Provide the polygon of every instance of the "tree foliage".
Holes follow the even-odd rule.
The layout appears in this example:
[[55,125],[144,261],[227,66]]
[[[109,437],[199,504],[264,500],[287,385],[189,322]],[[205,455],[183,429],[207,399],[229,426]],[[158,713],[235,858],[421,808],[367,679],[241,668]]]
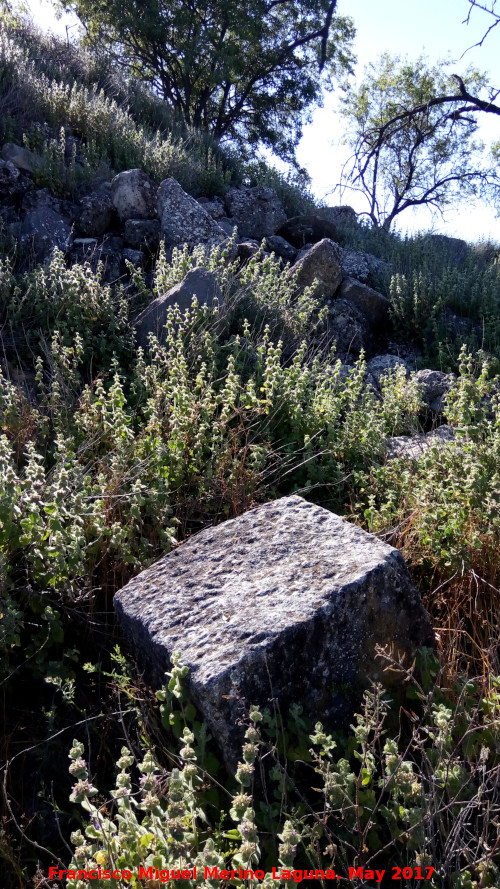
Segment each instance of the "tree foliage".
[[487,89],[486,76],[470,68],[463,77],[447,73],[443,66],[430,66],[424,56],[412,62],[385,53],[377,63],[369,65],[360,87],[347,90],[342,110],[351,127],[345,139],[354,151],[344,171],[344,186],[363,192],[368,202],[368,215],[374,225],[388,230],[397,216],[410,207],[425,205],[441,212],[447,205],[463,196],[477,195],[497,186],[497,177],[485,161],[483,144],[475,139],[478,126],[477,113],[482,110],[500,114],[500,108],[493,104],[497,94],[482,98],[480,93]]
[[190,126],[211,132],[216,138],[234,140],[241,147],[263,143],[283,157],[291,158],[300,136],[305,112],[321,99],[322,87],[331,88],[335,79],[351,65],[350,43],[355,30],[350,19],[336,15],[337,0],[211,0],[71,0],[61,0],[61,5],[76,12],[85,27],[86,41],[92,45],[109,47],[117,61],[134,75],[150,83],[163,100]]

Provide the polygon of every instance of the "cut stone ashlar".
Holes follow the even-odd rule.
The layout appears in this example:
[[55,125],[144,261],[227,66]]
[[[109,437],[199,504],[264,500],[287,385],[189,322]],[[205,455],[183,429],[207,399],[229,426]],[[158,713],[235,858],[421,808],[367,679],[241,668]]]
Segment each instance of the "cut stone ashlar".
[[353,701],[372,679],[387,683],[386,665],[376,654],[376,645],[391,645],[396,653],[412,657],[419,646],[435,644],[430,621],[399,552],[334,514],[295,495],[253,509],[238,518],[200,532],[129,582],[115,597],[115,609],[141,663],[155,682],[162,683],[173,653],[179,650],[190,671],[188,681],[191,698],[200,710],[230,767],[234,767],[241,753],[242,726],[238,722],[252,704],[265,706],[275,698],[285,718],[290,703],[300,703],[309,718],[340,727],[352,716]]

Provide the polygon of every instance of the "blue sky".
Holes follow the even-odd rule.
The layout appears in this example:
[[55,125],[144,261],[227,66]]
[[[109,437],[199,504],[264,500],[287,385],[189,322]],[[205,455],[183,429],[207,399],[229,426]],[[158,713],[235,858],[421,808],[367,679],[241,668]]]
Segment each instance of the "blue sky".
[[[462,24],[470,8],[466,0],[344,0],[339,0],[339,12],[353,16],[357,31],[355,50],[358,59],[357,76],[361,76],[364,66],[386,51],[414,58],[424,51],[432,62],[447,58],[456,62],[457,74],[470,64],[490,73],[492,83],[500,86],[500,26],[490,35],[481,48],[472,49],[459,61],[463,53],[482,37],[491,19],[479,10],[474,11],[469,25]],[[324,107],[315,111],[312,123],[307,126],[298,153],[299,160],[312,177],[313,191],[318,198],[324,198],[330,203],[339,203],[338,195],[331,194],[340,176],[341,168],[348,155],[347,149],[341,145],[341,132],[335,110],[338,97],[328,95]],[[473,240],[490,237],[500,242],[500,221],[487,205],[463,205],[456,211],[447,211],[444,223],[439,217],[433,219],[428,211],[421,210],[414,214],[407,212],[401,218],[401,228],[411,230],[425,228]],[[56,22],[52,5],[48,0],[27,0],[34,19],[42,27],[65,34],[65,25],[73,22],[67,16]],[[500,139],[500,117],[485,114],[480,136],[487,144]],[[366,208],[362,200],[346,194],[342,202],[352,204],[358,211]]]

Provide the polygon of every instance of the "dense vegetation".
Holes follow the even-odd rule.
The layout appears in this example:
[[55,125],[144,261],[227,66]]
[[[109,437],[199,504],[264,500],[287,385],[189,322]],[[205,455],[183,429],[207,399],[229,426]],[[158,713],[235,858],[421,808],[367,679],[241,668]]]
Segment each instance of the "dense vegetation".
[[[244,267],[230,259],[230,249],[175,251],[170,262],[161,250],[149,281],[138,270],[112,288],[87,264],[68,267],[60,252],[46,265],[26,270],[6,227],[1,229],[0,286],[1,372],[0,381],[0,659],[3,717],[0,760],[4,787],[0,852],[5,887],[49,886],[49,866],[122,869],[187,867],[333,869],[351,886],[363,882],[348,869],[405,868],[405,884],[435,887],[482,887],[499,885],[500,669],[498,658],[500,391],[500,269],[496,245],[480,244],[458,258],[449,243],[425,235],[407,239],[358,225],[342,232],[343,245],[372,252],[389,264],[377,283],[392,297],[393,335],[419,351],[421,364],[457,373],[446,414],[456,433],[454,444],[412,460],[386,461],[386,438],[425,429],[428,419],[416,378],[397,371],[385,375],[380,398],[367,384],[363,355],[345,373],[334,351],[324,346],[324,315],[320,301],[307,291],[297,301],[291,280],[275,259],[259,253]],[[127,580],[194,531],[293,491],[340,513],[402,549],[440,637],[439,653],[423,652],[412,670],[387,658],[388,668],[404,673],[406,695],[393,700],[377,686],[367,693],[350,735],[333,737],[304,719],[298,706],[286,714],[252,711],[237,777],[229,779],[185,692],[185,669],[177,659],[156,701],[138,676],[114,624],[111,597]],[[67,197],[77,193],[102,167],[109,173],[139,165],[158,181],[173,174],[191,194],[221,194],[230,182],[273,183],[290,213],[311,207],[307,192],[260,164],[245,165],[211,141],[173,121],[164,106],[137,84],[109,72],[105,62],[41,37],[30,29],[2,26],[0,49],[1,139],[24,140],[44,154],[36,181]],[[152,338],[148,351],[135,348],[130,320],[155,296],[202,262],[215,273],[225,299],[219,307],[170,312],[164,345]],[[81,158],[68,157],[63,144],[72,134],[80,140]],[[112,880],[70,880],[68,886],[113,885]],[[157,886],[162,882],[146,876],[137,886]]]

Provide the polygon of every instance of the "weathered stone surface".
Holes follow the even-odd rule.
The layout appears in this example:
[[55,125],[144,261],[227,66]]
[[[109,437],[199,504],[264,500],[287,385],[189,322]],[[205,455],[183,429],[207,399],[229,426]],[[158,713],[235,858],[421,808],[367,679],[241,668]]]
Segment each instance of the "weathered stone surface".
[[161,342],[163,329],[167,319],[168,309],[176,303],[183,312],[191,307],[193,296],[196,296],[199,305],[211,306],[216,298],[221,300],[222,296],[215,275],[203,268],[195,268],[188,272],[183,281],[171,288],[168,292],[152,301],[140,315],[135,319],[134,324],[138,344],[145,348],[147,347],[149,333],[154,333]]
[[336,341],[337,353],[342,359],[349,355],[358,356],[362,349],[365,353],[373,351],[370,347],[370,331],[366,317],[356,306],[346,300],[338,298],[328,307],[327,331],[330,342]]
[[198,203],[203,206],[203,209],[214,219],[219,220],[226,216],[224,200],[218,197],[211,198],[213,199],[202,198],[198,198]]
[[13,143],[8,142],[3,145],[1,154],[3,159],[12,163],[19,169],[32,174],[41,160],[37,155],[23,147]]
[[410,371],[405,361],[401,358],[395,355],[389,354],[384,354],[373,357],[367,364],[366,369],[368,378],[372,380],[378,388],[382,376],[390,372],[394,372],[398,366],[403,366],[407,376]]
[[157,188],[151,179],[140,169],[132,169],[116,174],[111,183],[111,200],[122,222],[132,218],[151,219],[155,218],[157,214]]
[[357,223],[357,213],[350,205],[343,205],[342,206],[322,207],[317,210],[317,215],[320,216],[333,224],[342,227],[354,227]]
[[235,245],[235,257],[239,259],[244,263],[245,263],[258,253],[260,244],[257,241],[248,239],[240,241]]
[[2,200],[7,199],[7,200],[17,198],[25,193],[31,185],[29,177],[21,175],[18,168],[11,162],[0,159],[0,197]]
[[345,299],[357,306],[365,315],[372,326],[377,328],[388,321],[388,317],[389,301],[387,297],[353,278],[346,277],[342,282],[340,293],[341,298]]
[[223,228],[211,217],[195,199],[186,194],[175,179],[169,178],[161,183],[158,190],[158,215],[160,219],[162,232],[168,245],[181,247],[186,243],[190,249],[199,244],[204,244],[208,247],[220,244],[226,239],[227,235]]
[[217,219],[217,222],[225,234],[226,237],[232,237],[234,233],[235,227],[237,230],[237,225],[236,220],[225,217]]
[[235,219],[240,236],[259,240],[274,233],[286,220],[286,215],[279,199],[274,189],[266,187],[259,186],[255,187],[242,187],[229,189],[225,196],[225,203],[229,218]]
[[283,238],[277,235],[273,235],[265,238],[265,244],[266,250],[273,253],[280,258],[287,262],[293,263],[297,257],[297,249],[295,248]]
[[392,275],[394,270],[392,264],[384,261],[369,253],[363,253],[364,258],[368,266],[370,274],[370,280],[371,282],[383,280],[388,281]]
[[21,227],[21,235],[20,240],[22,249],[32,256],[38,262],[43,262],[49,258],[56,247],[65,253],[69,251],[71,244],[71,229],[64,219],[49,206],[40,206],[40,208],[29,211],[24,216]]
[[312,246],[290,269],[290,274],[296,274],[297,289],[301,290],[311,285],[316,278],[318,283],[314,294],[329,299],[337,292],[342,280],[341,262],[342,258],[342,248],[332,240],[325,238]]
[[314,244],[324,239],[329,239],[337,242],[338,234],[337,226],[325,219],[317,215],[301,215],[289,219],[277,230],[276,234],[283,238],[297,249],[301,249],[307,244]]
[[427,234],[424,239],[431,244],[439,247],[450,263],[457,265],[463,264],[469,253],[469,246],[465,240],[458,238],[452,237],[442,234]]
[[89,262],[93,271],[96,272],[99,265],[102,283],[107,284],[116,282],[126,270],[123,266],[122,248],[123,244],[122,239],[116,236],[109,236],[99,242],[96,238],[78,238],[74,240],[71,253],[71,260],[75,262]]
[[87,237],[100,237],[108,231],[112,223],[114,215],[114,205],[109,195],[105,193],[95,193],[82,198],[81,205],[81,214],[78,221],[78,227],[83,235]]
[[236,721],[251,703],[266,706],[272,696],[278,699],[282,714],[292,702],[301,702],[307,716],[337,726],[350,715],[346,700],[333,686],[345,688],[347,694],[355,694],[371,680],[389,681],[383,662],[376,656],[375,645],[391,644],[397,652],[412,656],[419,645],[433,643],[432,628],[417,591],[412,587],[403,558],[398,551],[324,509],[293,496],[259,507],[221,525],[202,531],[127,584],[114,598],[117,614],[139,657],[161,683],[173,652],[180,651],[191,672],[188,678],[191,695],[231,766],[237,761],[242,730]]
[[444,448],[454,441],[454,431],[452,427],[444,425],[426,434],[420,434],[413,436],[400,436],[388,438],[386,444],[388,459],[403,458],[411,460],[419,458],[432,447],[436,447]]
[[445,397],[455,379],[454,375],[434,370],[424,369],[418,371],[416,375],[419,382],[423,387],[423,400],[430,410],[439,414],[444,411],[445,403]]
[[370,269],[364,253],[357,251],[344,248],[342,256],[342,271],[344,276],[356,279],[363,283],[367,283],[370,277]]
[[145,262],[145,254],[141,250],[137,250],[129,248],[124,248],[122,251],[122,258],[124,262],[124,271],[128,270],[127,269],[126,262],[130,262],[136,267],[140,268],[144,268]]
[[160,221],[157,219],[146,220],[136,219],[129,219],[125,221],[124,230],[124,239],[128,246],[136,250],[144,249],[152,251],[156,250],[159,244],[161,230]]

